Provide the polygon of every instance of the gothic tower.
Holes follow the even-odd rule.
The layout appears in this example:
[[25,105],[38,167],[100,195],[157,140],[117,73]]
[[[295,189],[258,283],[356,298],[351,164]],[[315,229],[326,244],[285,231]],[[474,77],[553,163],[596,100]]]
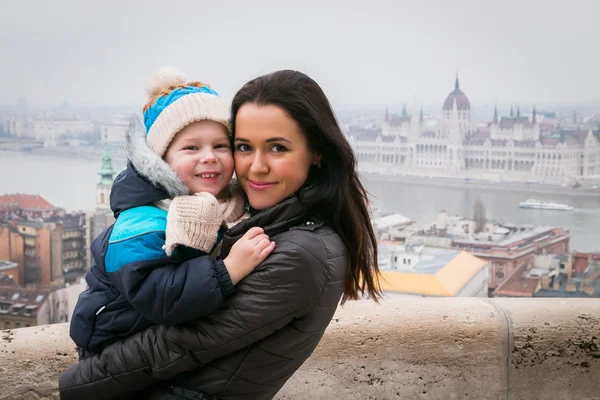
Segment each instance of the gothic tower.
[[110,193],[114,178],[115,172],[112,165],[112,159],[107,146],[107,142],[105,141],[104,149],[102,159],[102,165],[101,169],[98,173],[100,176],[100,180],[96,186],[96,208],[99,210],[110,210]]

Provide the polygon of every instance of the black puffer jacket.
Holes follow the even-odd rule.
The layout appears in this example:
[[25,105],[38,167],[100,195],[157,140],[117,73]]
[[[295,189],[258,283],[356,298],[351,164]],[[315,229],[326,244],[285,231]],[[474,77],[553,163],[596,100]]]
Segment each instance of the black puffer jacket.
[[226,233],[223,243],[222,255],[226,256],[234,242],[253,226],[262,226],[276,243],[275,250],[255,271],[238,284],[236,292],[223,307],[212,314],[193,322],[171,327],[155,326],[106,348],[100,355],[84,360],[63,373],[59,381],[61,399],[112,399],[117,398],[182,399],[168,390],[173,385],[216,396],[222,400],[243,399],[271,399],[314,350],[333,316],[341,297],[348,264],[347,250],[338,235],[329,227],[307,215],[306,209],[295,196],[273,207],[263,211],[236,226]]

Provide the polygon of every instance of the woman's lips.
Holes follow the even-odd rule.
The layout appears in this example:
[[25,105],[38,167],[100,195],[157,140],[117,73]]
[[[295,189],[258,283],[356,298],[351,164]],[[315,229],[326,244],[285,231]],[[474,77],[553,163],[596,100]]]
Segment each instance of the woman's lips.
[[275,183],[269,182],[260,181],[248,180],[249,187],[253,190],[261,191],[266,190],[272,187]]

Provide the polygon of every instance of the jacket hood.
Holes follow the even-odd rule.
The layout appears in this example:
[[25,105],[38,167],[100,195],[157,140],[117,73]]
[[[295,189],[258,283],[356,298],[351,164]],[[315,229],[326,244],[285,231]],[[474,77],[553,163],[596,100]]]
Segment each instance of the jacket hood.
[[111,208],[116,217],[122,211],[135,207],[152,204],[157,201],[189,194],[189,189],[164,160],[150,150],[146,142],[145,133],[143,126],[137,117],[132,117],[125,135],[125,147],[128,161],[126,169],[119,174],[115,180],[111,189],[110,202]]

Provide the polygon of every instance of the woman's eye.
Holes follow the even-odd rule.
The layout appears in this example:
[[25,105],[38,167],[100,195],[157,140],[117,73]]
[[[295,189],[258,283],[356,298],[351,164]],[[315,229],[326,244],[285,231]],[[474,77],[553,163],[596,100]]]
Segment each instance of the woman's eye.
[[288,151],[288,150],[285,146],[278,144],[276,144],[272,146],[271,150],[277,153],[284,152]]
[[236,151],[245,152],[250,150],[250,147],[246,144],[238,144],[235,149]]

